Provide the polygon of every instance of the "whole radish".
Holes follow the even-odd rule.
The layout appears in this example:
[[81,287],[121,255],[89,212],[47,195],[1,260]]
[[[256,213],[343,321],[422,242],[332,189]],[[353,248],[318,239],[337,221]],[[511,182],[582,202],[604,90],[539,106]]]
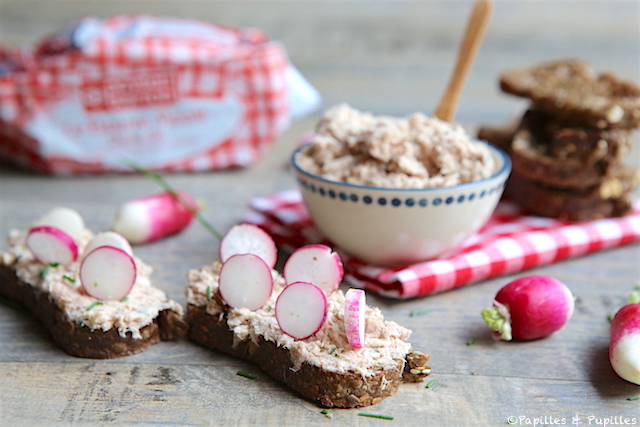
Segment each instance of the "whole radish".
[[611,365],[615,372],[622,378],[632,383],[640,385],[640,299],[636,293],[634,293],[630,303],[622,307],[615,315],[611,323],[610,335],[609,356]]
[[38,261],[44,264],[51,264],[56,263],[67,264],[76,260],[79,254],[78,242],[80,241],[85,227],[82,217],[75,211],[71,209],[60,207],[50,211],[34,223],[28,232],[25,243],[36,259]]
[[494,330],[494,337],[508,341],[512,339],[525,340],[532,340],[545,337],[559,330],[568,322],[574,311],[574,297],[568,287],[561,282],[548,276],[533,275],[519,278],[502,287],[496,295],[493,307],[482,311],[482,316],[486,323]]
[[117,211],[112,230],[122,235],[132,244],[140,244],[149,243],[177,233],[186,228],[193,220],[199,208],[195,200],[186,192],[178,190],[176,191],[166,191],[161,193],[133,199],[126,202]]

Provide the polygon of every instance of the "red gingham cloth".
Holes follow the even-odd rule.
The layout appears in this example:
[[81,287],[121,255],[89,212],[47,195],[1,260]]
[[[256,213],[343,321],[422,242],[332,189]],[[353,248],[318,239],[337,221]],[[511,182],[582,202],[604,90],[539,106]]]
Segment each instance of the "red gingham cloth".
[[44,39],[32,48],[13,49],[0,46],[0,157],[32,170],[63,175],[131,171],[122,160],[132,160],[149,169],[171,172],[188,172],[245,166],[258,161],[291,121],[291,109],[287,79],[290,65],[284,47],[255,29],[237,29],[194,20],[138,15],[119,15],[102,20],[87,17]]
[[[457,253],[449,257],[410,265],[403,268],[382,268],[362,263],[341,253],[345,269],[345,278],[351,285],[391,298],[406,299],[443,292],[486,279],[514,273],[603,250],[640,241],[640,203],[636,203],[633,212],[624,217],[572,223],[546,218],[525,215],[511,203],[502,200],[485,227],[466,241]],[[251,210],[242,221],[256,224],[271,234],[276,244],[286,250],[292,250],[308,243],[323,243],[331,245],[318,231],[310,219],[298,190],[287,190],[268,196],[255,198],[250,203]]]

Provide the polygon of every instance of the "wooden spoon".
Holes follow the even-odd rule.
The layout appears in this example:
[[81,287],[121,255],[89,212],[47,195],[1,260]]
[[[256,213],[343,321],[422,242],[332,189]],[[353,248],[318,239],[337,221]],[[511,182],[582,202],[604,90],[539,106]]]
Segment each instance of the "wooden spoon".
[[434,116],[441,120],[449,122],[453,121],[463,86],[472,64],[483,39],[493,8],[493,0],[477,0],[474,5],[471,15],[469,19],[464,37],[460,46],[456,64],[448,85],[435,111]]

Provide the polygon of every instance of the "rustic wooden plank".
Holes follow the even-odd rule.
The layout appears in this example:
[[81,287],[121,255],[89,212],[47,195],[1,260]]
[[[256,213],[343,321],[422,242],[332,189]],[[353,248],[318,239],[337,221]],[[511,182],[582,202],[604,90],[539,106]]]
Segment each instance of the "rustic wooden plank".
[[[590,424],[613,424],[613,417],[626,417],[640,423],[638,401],[625,400],[640,392],[639,388],[616,377],[607,359],[608,327],[607,315],[623,304],[629,291],[640,284],[640,245],[632,245],[529,271],[554,276],[567,283],[578,298],[576,312],[567,327],[550,338],[528,343],[494,343],[479,314],[500,287],[515,276],[496,278],[441,295],[407,301],[396,301],[370,295],[368,302],[379,306],[387,318],[413,329],[412,345],[431,353],[436,386],[425,390],[424,385],[403,385],[397,395],[363,411],[393,416],[395,424],[470,425],[504,425],[515,415],[517,424],[552,424],[551,417]],[[322,93],[326,106],[343,101],[375,112],[398,114],[432,110],[448,77],[471,1],[301,1],[157,1],[0,0],[0,40],[8,44],[27,44],[81,16],[141,12],[200,18],[232,25],[258,27],[285,44],[293,61]],[[372,425],[387,421],[360,417],[357,410],[336,410],[329,421],[315,405],[300,399],[248,364],[186,342],[162,342],[141,354],[113,361],[94,361],[72,358],[54,346],[38,323],[13,305],[0,304],[0,416],[14,425],[164,424],[177,425]],[[508,67],[566,56],[586,58],[600,69],[613,69],[622,76],[637,80],[640,73],[640,4],[636,1],[496,1],[495,15],[460,102],[459,120],[472,133],[481,123],[500,123],[514,116],[525,104],[520,100],[500,94],[496,86],[497,73]],[[81,211],[92,230],[108,229],[117,205],[128,198],[160,190],[155,183],[138,176],[54,178],[29,173],[0,164],[0,234],[13,227],[22,228],[53,205],[66,205]],[[287,159],[302,134],[313,127],[316,116],[295,123],[277,142],[263,160],[247,169],[212,173],[170,175],[171,182],[208,202],[204,217],[223,230],[239,220],[251,198],[295,186]],[[136,248],[137,254],[153,266],[155,284],[183,303],[186,271],[214,260],[218,243],[197,224],[180,234],[159,243]],[[239,369],[260,374],[254,381],[235,375]],[[640,165],[639,143],[631,160]]]

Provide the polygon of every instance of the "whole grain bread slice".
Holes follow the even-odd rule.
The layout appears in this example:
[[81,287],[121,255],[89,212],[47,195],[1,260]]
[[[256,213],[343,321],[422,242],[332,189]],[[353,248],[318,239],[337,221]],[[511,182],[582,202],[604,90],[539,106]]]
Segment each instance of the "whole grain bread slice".
[[367,319],[372,324],[367,326],[367,333],[375,336],[363,349],[352,349],[347,342],[341,318],[341,309],[344,298],[340,289],[330,296],[328,320],[316,336],[303,340],[295,340],[280,331],[275,320],[273,305],[283,287],[282,278],[274,271],[275,283],[273,296],[264,308],[254,311],[243,309],[232,309],[224,305],[219,297],[217,283],[220,263],[189,271],[188,300],[186,319],[189,326],[188,337],[197,344],[255,363],[265,373],[289,387],[303,397],[323,407],[351,408],[372,405],[395,393],[402,382],[421,382],[432,371],[428,365],[429,355],[412,349],[403,339],[411,332],[393,322],[384,321],[378,309],[367,307]]
[[505,71],[500,76],[500,88],[506,93],[530,99],[535,107],[553,114],[556,119],[571,123],[575,126],[599,129],[612,128],[631,129],[640,127],[640,87],[635,83],[621,79],[610,72],[597,73],[587,61],[567,59],[551,62],[547,62],[527,67]]

